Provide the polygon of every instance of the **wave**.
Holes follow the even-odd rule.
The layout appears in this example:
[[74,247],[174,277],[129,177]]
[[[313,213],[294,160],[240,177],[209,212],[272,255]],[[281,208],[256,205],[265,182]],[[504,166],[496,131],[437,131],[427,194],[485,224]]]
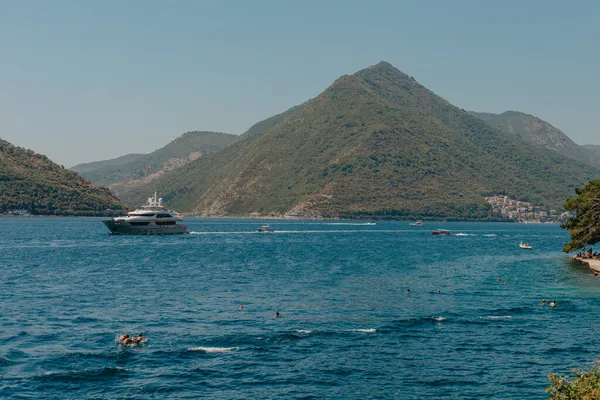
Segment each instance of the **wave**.
[[494,234],[485,234],[482,236],[487,237],[495,237],[498,235]]
[[306,335],[304,334],[309,334],[313,331],[309,330],[304,330],[298,329],[293,331],[296,332],[296,333]]
[[485,319],[512,319],[512,316],[507,315],[503,315],[497,316],[491,315],[493,316],[480,316],[480,318]]
[[475,234],[459,233],[453,234],[455,236],[459,236],[463,237],[468,236],[478,236]]
[[431,317],[431,320],[438,322],[441,322],[446,321],[446,318],[441,316],[436,316],[438,317]]
[[353,329],[349,330],[352,332],[369,333],[374,333],[378,330],[374,328],[360,328],[358,329]]
[[191,347],[187,349],[190,351],[202,351],[206,353],[218,353],[229,352],[237,350],[239,350],[239,347],[209,347],[200,346],[196,347]]

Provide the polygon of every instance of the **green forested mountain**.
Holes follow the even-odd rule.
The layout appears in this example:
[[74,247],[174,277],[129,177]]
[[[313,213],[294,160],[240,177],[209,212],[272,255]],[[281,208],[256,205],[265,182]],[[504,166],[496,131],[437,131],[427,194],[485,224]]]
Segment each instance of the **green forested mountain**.
[[495,127],[516,137],[523,142],[550,149],[570,158],[577,160],[583,161],[595,167],[600,167],[600,154],[594,152],[584,146],[578,145],[574,142],[564,133],[549,123],[535,116],[514,111],[507,111],[501,114],[470,112],[469,113],[481,119],[490,125]]
[[12,210],[27,210],[30,214],[53,215],[109,215],[121,213],[124,209],[121,203],[105,188],[99,188],[83,177],[52,162],[47,157],[26,149],[14,146],[0,138],[0,214]]
[[201,215],[242,215],[250,213],[283,213],[291,211],[328,217],[405,217],[473,219],[489,217],[490,209],[482,197],[491,194],[506,194],[512,197],[559,208],[574,186],[600,175],[600,171],[544,148],[527,145],[447,102],[385,61],[354,74],[341,77],[322,93],[291,112],[267,124],[253,135],[218,152],[198,159],[128,194],[127,201],[139,203],[156,188],[171,207],[180,211]]
[[107,167],[112,167],[125,165],[145,155],[146,154],[135,154],[131,153],[133,154],[128,154],[112,159],[101,161],[92,162],[79,164],[74,166],[69,169],[80,174],[96,170]]
[[[114,192],[119,193],[122,188],[130,188],[151,181],[166,172],[177,168],[204,155],[217,151],[229,145],[237,140],[240,136],[216,132],[195,131],[184,134],[163,147],[149,154],[139,156],[125,163],[115,163],[114,161],[119,159],[83,164],[72,168],[91,180],[96,184],[109,186]],[[90,169],[89,164],[100,165],[100,168]]]

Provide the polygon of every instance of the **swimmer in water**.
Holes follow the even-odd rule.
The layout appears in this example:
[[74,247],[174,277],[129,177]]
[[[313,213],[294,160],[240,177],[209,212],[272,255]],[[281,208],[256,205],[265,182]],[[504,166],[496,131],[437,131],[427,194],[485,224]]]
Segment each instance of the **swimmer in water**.
[[411,292],[409,288],[407,291],[407,294],[411,294]]
[[132,343],[132,339],[131,341],[129,334],[127,334],[120,337],[119,340],[122,344],[127,345],[131,343]]
[[278,311],[275,313],[275,317],[278,318],[280,317],[280,313]]
[[546,303],[545,299],[543,299],[540,304],[541,306],[545,306],[546,304]]
[[141,332],[137,337],[132,338],[131,341],[134,344],[138,344],[142,342],[146,337],[145,338]]
[[553,300],[549,303],[549,306],[553,308],[556,307],[556,302],[557,301]]
[[241,310],[244,308],[243,305],[240,305],[239,308]]

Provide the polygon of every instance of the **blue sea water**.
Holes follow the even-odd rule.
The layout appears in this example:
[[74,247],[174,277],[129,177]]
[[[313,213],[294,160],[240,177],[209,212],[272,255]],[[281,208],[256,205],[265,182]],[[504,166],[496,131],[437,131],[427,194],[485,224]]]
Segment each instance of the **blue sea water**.
[[[545,399],[549,372],[564,373],[592,362],[600,353],[599,329],[600,280],[560,251],[568,235],[556,225],[529,225],[494,223],[425,223],[425,227],[412,227],[406,222],[378,222],[375,226],[356,222],[270,221],[275,233],[255,233],[263,221],[244,220],[187,219],[191,235],[173,236],[112,236],[95,218],[0,218],[0,397],[20,399],[161,399],[166,398],[257,399],[280,398],[311,399]],[[142,332],[150,338],[145,344],[130,348],[116,344],[117,336]],[[431,235],[432,228],[449,228],[455,235],[447,237]],[[556,310],[538,305],[542,299],[558,301]],[[530,252],[517,247],[521,239],[534,245]]]

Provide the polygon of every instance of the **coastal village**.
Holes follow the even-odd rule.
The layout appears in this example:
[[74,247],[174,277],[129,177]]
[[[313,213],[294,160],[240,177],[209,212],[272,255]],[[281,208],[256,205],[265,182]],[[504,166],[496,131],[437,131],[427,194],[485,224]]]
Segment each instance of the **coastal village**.
[[485,197],[485,199],[491,206],[494,212],[503,218],[517,222],[528,223],[551,223],[562,222],[571,216],[571,212],[563,212],[553,209],[547,209],[533,204],[529,202],[516,200],[505,195],[495,195],[490,197]]

